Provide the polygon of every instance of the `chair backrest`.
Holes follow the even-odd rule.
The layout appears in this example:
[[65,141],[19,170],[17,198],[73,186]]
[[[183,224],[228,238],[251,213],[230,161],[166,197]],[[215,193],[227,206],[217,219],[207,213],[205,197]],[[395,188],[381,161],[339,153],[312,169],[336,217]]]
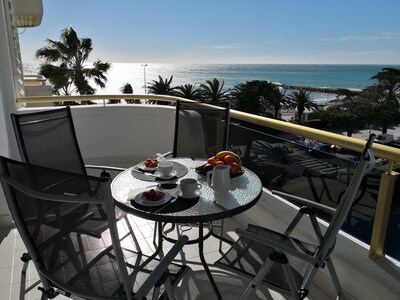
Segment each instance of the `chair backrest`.
[[204,103],[194,102],[184,102],[178,100],[176,104],[176,112],[175,129],[173,153],[173,157],[187,157],[206,158],[211,156],[222,150],[226,150],[227,145],[229,122],[229,118],[230,102],[224,102],[217,106]]
[[[45,289],[56,287],[71,293],[80,297],[93,299],[102,298],[132,299],[132,282],[129,278],[119,240],[115,217],[113,201],[108,178],[99,178],[31,165],[0,157],[0,178],[9,208],[17,228],[38,271],[40,278]],[[74,233],[74,228],[92,217],[93,211],[102,207],[106,211],[111,237],[111,243],[99,243],[98,239],[91,240],[88,236],[84,236]],[[88,188],[84,194],[76,195],[75,185]],[[89,210],[80,208],[87,205],[91,206]]]
[[87,174],[79,147],[75,132],[70,107],[51,110],[40,112],[21,114],[12,114],[11,116],[13,125],[22,159],[25,162],[41,166],[83,174]]
[[350,182],[336,209],[336,211],[331,220],[330,224],[321,241],[320,246],[316,254],[324,260],[328,256],[334,245],[338,233],[346,219],[352,207],[357,191],[358,191],[364,176],[367,172],[370,163],[375,164],[375,159],[371,149],[375,135],[371,134],[365,146],[357,166]]

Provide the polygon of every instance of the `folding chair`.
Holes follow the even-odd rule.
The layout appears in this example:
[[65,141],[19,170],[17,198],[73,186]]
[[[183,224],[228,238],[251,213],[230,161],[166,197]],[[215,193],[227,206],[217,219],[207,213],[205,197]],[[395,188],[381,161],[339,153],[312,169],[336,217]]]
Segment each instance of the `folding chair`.
[[[355,197],[364,176],[374,166],[374,158],[371,148],[375,135],[371,135],[366,145],[354,174],[341,200],[336,209],[302,198],[281,192],[273,191],[274,194],[303,205],[283,234],[258,226],[249,224],[247,230],[239,229],[235,231],[241,236],[236,243],[216,262],[217,266],[235,271],[245,275],[252,279],[241,299],[250,299],[252,293],[264,283],[270,288],[282,292],[290,293],[296,299],[304,299],[307,295],[312,282],[320,268],[327,266],[337,294],[337,299],[343,299],[343,291],[330,256],[334,248],[337,234],[345,221],[353,204]],[[300,240],[291,236],[294,229],[304,215],[308,215],[316,235],[317,243],[311,243]],[[316,215],[319,209],[334,215],[324,235],[319,226]]]
[[[228,139],[230,102],[221,102],[219,106],[196,102],[186,102],[177,100],[176,103],[175,128],[173,149],[172,153],[173,157],[208,158],[223,150],[227,149]],[[223,231],[223,219],[220,224],[213,227],[220,227],[220,234],[222,237]],[[172,227],[167,232],[172,231],[176,225],[172,223]],[[157,226],[155,226],[154,237],[156,236],[156,230]],[[188,228],[193,227],[190,225],[183,225]],[[219,246],[220,250],[222,246],[222,239]],[[180,235],[179,227],[177,234]]]
[[174,136],[173,157],[207,158],[222,150],[226,150],[227,144],[229,124],[229,120],[230,102],[224,102],[219,106],[196,102],[184,102],[177,100],[176,105],[175,132]]
[[[101,175],[111,177],[107,171],[121,171],[125,169],[121,168],[100,166],[85,166],[80,150],[74,127],[70,106],[65,108],[22,114],[11,114],[11,117],[20,153],[23,161],[31,164],[87,175],[87,168],[99,169],[103,171]],[[92,204],[87,205],[75,206],[78,211],[88,212],[92,211],[97,212],[95,216],[75,227],[77,233],[87,234],[97,238],[101,237],[102,233],[108,229],[108,224],[107,217],[104,211],[98,209]],[[140,247],[127,216],[128,215],[116,207],[117,220],[124,220],[138,251],[140,251]],[[81,194],[80,187],[84,193],[87,187],[78,185],[74,187],[74,194]],[[25,254],[20,258],[26,265],[22,271],[24,272],[30,259],[29,255]]]
[[[120,239],[116,223],[115,210],[108,177],[94,177],[31,165],[0,157],[0,178],[9,208],[19,233],[38,272],[41,285],[42,299],[52,298],[60,294],[73,298],[86,299],[143,299],[150,294],[155,299],[167,298],[175,300],[174,289],[188,268],[172,264],[171,263],[188,239],[184,235],[161,260],[152,260],[146,264],[142,263],[149,258],[131,248],[132,242],[130,234]],[[84,215],[76,215],[75,210],[76,203],[81,205],[85,203],[98,210],[102,209],[106,212],[109,234],[99,239],[89,236],[78,236],[75,227],[93,217],[97,212],[91,211]],[[87,187],[86,191],[76,195],[74,189],[76,185]],[[56,183],[50,187],[40,183],[52,181]]]

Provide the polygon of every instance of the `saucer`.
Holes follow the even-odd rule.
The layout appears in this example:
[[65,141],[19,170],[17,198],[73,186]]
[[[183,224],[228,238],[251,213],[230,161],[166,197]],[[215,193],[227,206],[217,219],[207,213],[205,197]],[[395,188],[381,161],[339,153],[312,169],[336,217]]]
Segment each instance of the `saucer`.
[[132,199],[129,201],[134,201],[138,204],[144,206],[150,206],[148,207],[154,206],[158,206],[168,202],[171,198],[171,194],[166,191],[162,191],[164,195],[163,196],[162,198],[156,201],[149,200],[144,197],[143,193],[151,188],[147,187],[145,188],[140,188],[131,190],[128,196],[129,199]]
[[161,176],[160,172],[158,171],[155,172],[154,175],[159,178],[162,179],[170,179],[176,176],[177,175],[177,171],[175,170],[173,171],[166,176]]
[[201,192],[200,190],[197,190],[193,195],[189,195],[183,196],[182,192],[180,189],[177,194],[178,196],[178,197],[186,199],[194,199],[198,197],[200,197],[198,196],[202,193]]
[[146,167],[145,162],[146,161],[144,161],[140,162],[138,165],[137,163],[137,168],[144,171],[155,172],[153,171],[157,170],[157,167]]

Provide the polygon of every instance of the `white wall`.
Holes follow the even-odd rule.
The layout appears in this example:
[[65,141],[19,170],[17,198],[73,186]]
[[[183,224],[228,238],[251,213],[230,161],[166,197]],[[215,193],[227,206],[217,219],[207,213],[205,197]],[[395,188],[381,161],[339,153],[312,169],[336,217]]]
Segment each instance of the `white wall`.
[[72,111],[78,139],[82,153],[86,163],[123,163],[136,162],[145,158],[155,156],[156,152],[164,153],[172,149],[174,135],[175,113],[175,107],[148,105],[132,105],[111,105],[103,107],[95,107],[73,108]]
[[[13,158],[19,158],[19,157],[11,123],[10,114],[16,111],[16,98],[14,86],[14,78],[12,70],[12,64],[10,52],[7,21],[4,0],[0,0],[0,155]],[[0,186],[0,227],[7,227],[10,223],[8,207],[5,202],[4,195]]]
[[[172,150],[173,145],[175,121],[175,107],[160,105],[146,105],[124,104],[119,105],[118,104],[105,106],[99,105],[75,106],[71,107],[76,134],[85,163],[89,164],[94,163],[98,164],[121,165],[132,164],[148,157],[155,156],[156,152],[164,153]],[[45,109],[43,108],[28,108],[20,111],[20,113],[38,111]],[[48,107],[47,109],[57,109],[57,107]]]

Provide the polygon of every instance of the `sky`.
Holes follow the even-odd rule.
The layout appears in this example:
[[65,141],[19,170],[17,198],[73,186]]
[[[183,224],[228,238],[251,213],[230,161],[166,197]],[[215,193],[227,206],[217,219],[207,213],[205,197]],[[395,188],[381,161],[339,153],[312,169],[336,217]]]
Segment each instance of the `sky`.
[[112,62],[151,63],[249,63],[284,64],[400,64],[400,0],[205,0],[201,1],[189,0],[147,0],[143,1],[129,0],[43,0],[43,15],[42,24],[35,28],[19,29],[22,60],[27,63],[35,62],[35,51],[46,45],[46,38],[58,40],[62,29],[72,27],[80,37],[90,37],[93,42],[93,51],[90,59]]

